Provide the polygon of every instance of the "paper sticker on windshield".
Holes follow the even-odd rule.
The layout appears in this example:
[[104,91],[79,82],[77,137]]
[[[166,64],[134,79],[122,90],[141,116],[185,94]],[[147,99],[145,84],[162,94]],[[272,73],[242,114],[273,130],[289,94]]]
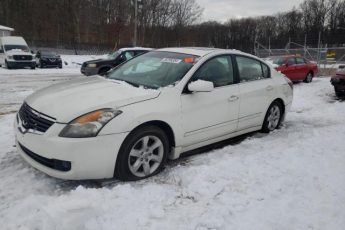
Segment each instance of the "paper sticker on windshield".
[[161,61],[161,62],[168,63],[178,64],[183,60],[179,59],[167,58],[163,58]]

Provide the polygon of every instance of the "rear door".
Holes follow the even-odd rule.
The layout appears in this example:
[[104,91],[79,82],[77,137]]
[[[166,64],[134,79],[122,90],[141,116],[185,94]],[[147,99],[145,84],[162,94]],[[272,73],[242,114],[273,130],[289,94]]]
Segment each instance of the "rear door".
[[262,126],[263,118],[269,105],[273,100],[275,88],[274,87],[274,83],[270,76],[270,70],[268,66],[260,61],[256,59],[245,56],[236,56],[236,60],[237,64],[238,74],[240,82],[239,86],[240,98],[240,105],[239,116],[238,131],[244,130],[250,128],[259,128]]

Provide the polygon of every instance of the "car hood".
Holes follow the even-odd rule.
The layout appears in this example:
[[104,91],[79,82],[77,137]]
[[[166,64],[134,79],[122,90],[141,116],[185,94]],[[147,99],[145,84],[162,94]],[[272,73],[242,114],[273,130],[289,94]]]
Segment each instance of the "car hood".
[[106,63],[110,63],[114,62],[114,59],[94,59],[96,60],[91,60],[84,62],[87,64],[99,64]]
[[5,52],[9,55],[26,55],[33,56],[30,52],[26,52],[19,49],[16,49],[7,51]]
[[159,96],[160,91],[134,87],[123,82],[110,80],[104,78],[98,77],[90,77],[83,79],[71,81],[54,85],[40,90],[31,95],[25,100],[28,105],[37,111],[38,111],[54,118],[59,122],[63,123],[67,123],[79,116],[89,112],[104,108],[117,108],[142,101],[153,99]]

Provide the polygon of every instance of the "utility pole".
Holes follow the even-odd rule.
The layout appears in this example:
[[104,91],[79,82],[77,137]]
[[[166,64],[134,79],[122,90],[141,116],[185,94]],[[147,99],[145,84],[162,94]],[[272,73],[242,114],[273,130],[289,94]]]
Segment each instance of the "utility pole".
[[307,46],[307,34],[305,34],[304,47],[304,58],[306,56]]
[[135,11],[134,26],[134,35],[133,46],[136,47],[137,45],[137,28],[138,12],[138,0],[134,0]]
[[317,60],[317,61],[318,66],[321,58],[321,51],[320,53],[321,45],[321,31],[319,32],[318,43],[318,53],[317,57],[318,55]]
[[257,43],[256,45],[257,41],[257,35],[255,32],[254,43],[254,55],[257,56],[258,56],[257,53],[257,45],[256,47]]

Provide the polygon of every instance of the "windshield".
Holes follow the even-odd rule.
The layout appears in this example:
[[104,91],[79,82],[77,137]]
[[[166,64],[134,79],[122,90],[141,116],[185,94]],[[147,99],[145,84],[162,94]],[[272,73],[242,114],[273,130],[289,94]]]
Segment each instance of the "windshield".
[[14,50],[21,50],[27,52],[29,52],[30,51],[28,47],[24,45],[4,45],[4,49],[7,51]]
[[191,69],[195,62],[197,56],[190,55],[177,53],[157,51],[155,52],[150,52],[137,57],[127,62],[110,72],[107,76],[110,79],[119,80],[124,81],[135,86],[142,86],[150,88],[158,88],[163,87],[174,84],[178,81]]
[[267,60],[270,62],[279,66],[283,65],[285,62],[285,58],[283,57],[271,57]]
[[118,51],[110,53],[107,55],[107,59],[115,59],[122,53]]
[[53,56],[57,56],[57,54],[53,52],[45,51],[41,51],[41,55],[43,56],[47,56],[52,57]]

